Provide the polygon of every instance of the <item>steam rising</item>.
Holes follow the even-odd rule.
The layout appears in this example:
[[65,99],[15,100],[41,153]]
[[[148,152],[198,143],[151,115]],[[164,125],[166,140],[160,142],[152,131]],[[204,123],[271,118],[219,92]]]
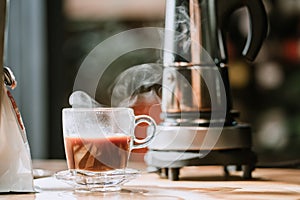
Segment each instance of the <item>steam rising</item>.
[[118,76],[116,80],[113,88],[112,93],[111,106],[130,106],[134,100],[134,96],[139,93],[147,91],[150,88],[155,85],[161,85],[162,76],[162,72],[163,68],[160,64],[150,63],[152,64],[145,64],[134,66],[126,70]]
[[168,5],[176,9],[167,9],[166,14],[166,25],[164,45],[165,52],[164,53],[164,65],[171,65],[175,62],[192,62],[192,46],[199,45],[198,41],[193,41],[192,35],[198,35],[199,33],[196,26],[195,28],[195,23],[191,23],[191,17],[187,6],[182,3],[182,4],[176,7],[173,1],[167,1],[173,5]]
[[74,108],[90,108],[99,107],[103,107],[103,105],[102,105],[96,101],[86,93],[82,91],[75,91],[70,95],[69,100],[69,104]]
[[176,10],[177,16],[176,14],[175,28],[176,32],[175,41],[178,41],[178,43],[180,46],[182,51],[184,51],[181,53],[188,53],[190,49],[191,44],[190,31],[190,17],[189,17],[187,8],[184,6],[179,6],[175,8],[177,9]]

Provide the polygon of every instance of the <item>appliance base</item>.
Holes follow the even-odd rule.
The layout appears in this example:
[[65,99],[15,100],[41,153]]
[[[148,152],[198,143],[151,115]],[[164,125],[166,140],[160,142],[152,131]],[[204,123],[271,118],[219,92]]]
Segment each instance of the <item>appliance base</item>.
[[[257,161],[257,157],[255,153],[249,148],[245,148],[243,149],[235,149],[217,150],[213,150],[209,152],[195,151],[173,151],[149,150],[145,156],[145,160],[149,168],[152,172],[154,167],[156,172],[158,172],[161,178],[167,178],[170,180],[179,180],[180,168],[187,166],[198,166],[215,165],[219,165],[224,166],[224,175],[229,177],[229,173],[228,166],[235,166],[237,171],[243,171],[242,178],[247,179],[252,179],[252,172],[255,168],[255,165]],[[205,156],[203,158],[202,156],[204,152]]]

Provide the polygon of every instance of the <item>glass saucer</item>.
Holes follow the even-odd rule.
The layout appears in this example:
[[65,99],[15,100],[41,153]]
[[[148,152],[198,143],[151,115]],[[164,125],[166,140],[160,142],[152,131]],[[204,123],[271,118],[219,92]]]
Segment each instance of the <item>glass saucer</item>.
[[121,190],[121,186],[127,182],[138,177],[141,173],[137,170],[127,168],[129,169],[119,169],[111,171],[101,172],[91,172],[82,170],[78,171],[72,170],[59,171],[54,175],[56,179],[61,180],[73,186],[76,192],[109,192],[117,191]]

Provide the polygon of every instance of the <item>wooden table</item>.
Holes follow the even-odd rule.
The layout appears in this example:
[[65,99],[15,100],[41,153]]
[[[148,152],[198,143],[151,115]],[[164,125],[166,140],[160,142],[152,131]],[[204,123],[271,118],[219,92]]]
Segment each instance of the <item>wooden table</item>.
[[[214,166],[205,166],[201,167],[186,167],[181,170],[180,181],[172,181],[160,178],[157,174],[144,172],[140,177],[125,184],[121,192],[105,193],[75,193],[69,189],[50,187],[40,190],[36,193],[24,194],[1,194],[0,199],[10,200],[53,199],[86,199],[90,200],[97,199],[141,199],[177,200],[186,199],[190,200],[197,199],[249,199],[253,200],[258,199],[300,199],[300,170],[294,169],[256,169],[253,173],[253,180],[243,180],[241,177],[241,172],[233,172],[230,177],[226,178],[223,175],[223,171],[222,167]],[[66,162],[62,160],[34,160],[33,163],[34,168],[50,170],[54,172],[66,169]],[[47,181],[55,183],[56,179],[52,177],[35,179],[35,184]],[[141,169],[146,166],[142,163],[130,163],[131,167]]]

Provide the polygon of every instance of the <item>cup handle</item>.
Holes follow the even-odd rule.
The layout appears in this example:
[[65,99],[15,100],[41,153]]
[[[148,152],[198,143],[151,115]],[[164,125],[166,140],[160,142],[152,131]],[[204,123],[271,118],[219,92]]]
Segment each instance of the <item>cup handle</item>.
[[149,144],[154,138],[156,131],[157,126],[155,121],[149,116],[145,115],[137,115],[139,116],[135,116],[135,128],[138,124],[143,123],[147,123],[149,126],[148,130],[150,128],[151,128],[150,131],[147,131],[147,135],[146,138],[142,139],[137,139],[134,134],[134,142],[138,144],[133,144],[132,149],[136,149],[143,148],[149,145]]

